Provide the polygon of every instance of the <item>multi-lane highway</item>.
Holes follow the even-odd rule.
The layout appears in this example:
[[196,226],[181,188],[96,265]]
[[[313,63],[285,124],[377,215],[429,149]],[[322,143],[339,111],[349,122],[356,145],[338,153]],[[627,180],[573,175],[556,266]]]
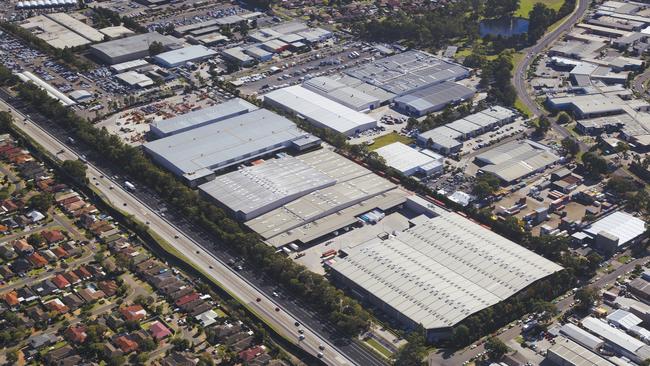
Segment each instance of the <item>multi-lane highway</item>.
[[[576,23],[581,20],[589,6],[589,0],[577,0],[577,5],[574,11],[570,15],[562,24],[552,31],[546,34],[534,45],[521,51],[525,54],[523,58],[515,67],[512,81],[515,88],[520,99],[533,114],[531,117],[539,117],[545,113],[539,106],[532,95],[529,92],[527,84],[527,72],[536,56],[541,54],[550,45],[557,40]],[[560,134],[564,138],[572,135],[565,127],[558,124],[553,120],[552,123],[552,128]],[[587,148],[583,143],[579,142],[582,151]]]
[[[182,219],[175,220],[172,210],[160,210],[165,204],[144,189],[137,189],[137,195],[122,188],[124,179],[116,176],[107,167],[99,167],[88,160],[87,176],[90,182],[114,206],[146,223],[153,232],[172,245],[190,261],[221,284],[221,286],[261,317],[285,338],[292,340],[300,347],[329,365],[384,365],[385,361],[355,342],[336,345],[331,337],[333,330],[331,326],[322,323],[320,319],[305,306],[287,297],[278,298],[271,295],[277,288],[248,270],[237,271],[226,264],[231,255],[222,251],[215,250],[214,241],[206,234]],[[47,124],[46,120],[37,115],[31,116],[22,113],[1,99],[0,108],[11,111],[14,115],[17,127],[27,134],[44,148],[61,160],[77,159],[83,155],[83,149],[63,143],[65,139],[62,135],[38,125],[33,121],[38,120],[38,124]],[[299,339],[298,329],[304,329],[304,339]]]

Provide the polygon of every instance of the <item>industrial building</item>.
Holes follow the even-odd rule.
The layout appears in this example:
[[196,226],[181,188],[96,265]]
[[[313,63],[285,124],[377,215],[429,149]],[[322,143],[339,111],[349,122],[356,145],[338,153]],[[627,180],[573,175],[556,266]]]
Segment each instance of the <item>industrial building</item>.
[[150,124],[150,133],[157,138],[166,137],[200,127],[259,109],[258,107],[240,98],[236,98],[210,107],[204,108]]
[[[295,156],[300,161],[334,180],[336,184],[319,189],[263,214],[245,223],[250,229],[260,234],[270,246],[280,247],[293,243],[307,243],[336,231],[356,224],[359,216],[376,209],[386,211],[404,203],[408,194],[389,181],[373,173],[367,169],[327,149],[320,149],[315,151]],[[246,187],[247,191],[256,191],[255,187]],[[264,181],[259,181],[256,185],[261,185]]]
[[199,186],[199,190],[205,195],[213,199],[219,204],[228,209],[241,221],[247,221],[317,190],[334,185],[336,180],[299,159],[285,154],[275,159],[255,162],[254,164],[220,176],[211,181]]
[[547,351],[546,359],[558,366],[614,366],[614,364],[605,359],[593,352],[563,337],[558,337],[555,344],[550,347]]
[[252,160],[259,157],[290,148],[299,151],[317,144],[321,141],[296,127],[294,123],[281,116],[264,109],[258,109],[247,113],[241,114],[144,144],[145,151],[158,163],[173,173],[182,178],[192,187],[212,179],[217,171]]
[[99,29],[99,33],[100,32],[105,36],[110,38],[111,39],[116,39],[121,38],[135,34],[133,31],[121,25],[117,26],[112,26]]
[[409,94],[417,90],[447,81],[455,81],[463,79],[469,76],[469,69],[451,61],[442,59],[422,51],[412,50],[371,62],[345,71],[347,75],[379,87],[398,96]]
[[350,247],[341,250],[342,254],[331,266],[331,272],[334,279],[352,292],[411,329],[421,325],[426,329],[428,340],[444,339],[451,336],[452,328],[471,315],[513,296],[535,282],[561,270],[559,266],[505,238],[455,213],[442,212],[432,218],[422,215],[411,220],[412,227],[384,240],[377,238],[361,244],[352,243]]
[[154,56],[154,61],[160,65],[167,68],[171,68],[185,65],[189,62],[199,62],[215,56],[217,52],[201,45],[195,45],[157,54],[159,55]]
[[59,101],[63,106],[71,106],[76,104],[76,102],[54,87],[29,71],[24,71],[16,74],[21,81],[26,82],[30,82],[36,85],[47,93],[49,97]]
[[356,134],[360,132],[377,126],[377,121],[373,118],[367,115],[354,110],[321,95],[311,91],[299,85],[296,85],[276,90],[264,95],[264,103],[268,106],[296,114],[299,118],[303,118],[308,122],[319,128],[325,128],[349,136]]
[[444,169],[444,160],[442,156],[428,150],[421,150],[419,151],[400,142],[395,142],[374,151],[385,160],[386,165],[398,171],[405,176],[411,176],[417,174],[428,176],[442,173]]
[[615,328],[611,326],[603,320],[589,316],[582,320],[582,326],[590,332],[605,340],[605,347],[616,353],[637,363],[650,358],[650,347],[643,342],[627,334],[623,331]]
[[131,87],[138,88],[145,88],[154,85],[154,81],[152,79],[145,75],[136,71],[129,71],[122,73],[115,76],[120,82]]
[[168,49],[172,46],[181,44],[180,40],[170,36],[166,36],[156,32],[151,32],[101,43],[91,46],[90,50],[91,54],[103,62],[109,64],[116,64],[143,58],[149,56],[149,48],[152,43],[158,42]]
[[225,60],[242,66],[248,66],[254,63],[255,59],[244,52],[245,51],[241,46],[237,46],[220,51]]
[[417,140],[420,145],[428,147],[446,154],[451,154],[459,152],[462,147],[462,141],[500,126],[513,122],[517,116],[515,112],[507,108],[499,106],[492,106],[492,107],[437,128],[418,134]]
[[612,95],[592,94],[586,95],[578,95],[555,97],[547,97],[547,103],[552,109],[559,110],[570,111],[580,118],[590,118],[609,115],[619,114],[624,112],[624,103],[619,97]]
[[566,323],[560,328],[559,332],[565,337],[592,351],[596,351],[603,346],[605,342],[601,339],[597,337],[577,326],[571,323]]
[[587,237],[583,240],[592,242],[595,247],[602,251],[611,253],[627,247],[632,244],[643,238],[645,231],[645,222],[641,219],[622,211],[617,211],[598,220],[587,227],[583,232]]
[[303,83],[303,87],[330,99],[356,111],[362,111],[374,109],[380,106],[382,102],[377,96],[370,95],[354,87],[345,84],[330,77],[322,76],[309,79]]
[[104,35],[100,32],[65,13],[50,13],[29,18],[19,26],[28,30],[38,37],[46,42],[53,47],[61,49],[68,47],[74,47],[87,45],[96,42],[100,42],[104,39]]
[[476,91],[457,83],[449,81],[446,81],[441,83],[432,85],[398,97],[394,100],[397,109],[404,112],[406,114],[418,117],[441,110],[451,104],[456,104],[471,99]]
[[493,148],[476,156],[475,161],[480,167],[481,172],[494,174],[502,181],[508,184],[544,170],[549,166],[559,161],[560,157],[554,154],[550,148],[546,146],[530,140],[525,140],[521,141],[513,141]]

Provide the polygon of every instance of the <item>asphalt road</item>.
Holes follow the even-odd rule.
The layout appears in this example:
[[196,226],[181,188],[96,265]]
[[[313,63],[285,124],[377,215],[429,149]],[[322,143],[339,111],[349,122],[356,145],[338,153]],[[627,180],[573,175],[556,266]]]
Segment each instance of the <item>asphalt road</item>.
[[[154,195],[142,189],[137,189],[137,195],[122,188],[123,178],[113,179],[114,174],[105,167],[98,167],[89,161],[87,173],[89,181],[115,206],[147,223],[149,227],[163,239],[170,243],[196,265],[215,279],[227,290],[250,308],[259,316],[264,318],[273,328],[311,354],[316,356],[320,351],[319,346],[324,346],[322,361],[329,365],[386,365],[385,361],[356,342],[337,343],[333,335],[333,326],[323,322],[306,306],[288,297],[275,298],[271,294],[278,288],[264,278],[254,277],[253,271],[245,270],[238,272],[225,263],[234,256],[222,250],[215,249],[215,240],[169,209]],[[43,147],[62,160],[77,159],[84,153],[78,146],[74,146],[75,151],[62,142],[65,138],[65,132],[52,125],[45,119],[35,114],[24,121],[25,115],[2,100],[0,104],[3,110],[10,110],[15,115],[16,125]],[[301,342],[298,338],[299,334],[294,322],[299,322],[305,337]],[[35,119],[48,130],[34,123]]]
[[[535,57],[544,52],[547,47],[557,40],[576,23],[581,19],[591,3],[587,0],[578,0],[577,7],[565,22],[553,31],[544,35],[535,45],[523,50],[525,56],[520,63],[516,66],[512,81],[515,88],[520,99],[528,108],[533,113],[533,117],[539,117],[545,113],[539,106],[532,95],[528,91],[526,73]],[[552,128],[560,134],[564,138],[572,135],[565,127],[558,124],[553,119],[552,124]],[[583,143],[579,142],[581,150],[586,150],[587,146]]]

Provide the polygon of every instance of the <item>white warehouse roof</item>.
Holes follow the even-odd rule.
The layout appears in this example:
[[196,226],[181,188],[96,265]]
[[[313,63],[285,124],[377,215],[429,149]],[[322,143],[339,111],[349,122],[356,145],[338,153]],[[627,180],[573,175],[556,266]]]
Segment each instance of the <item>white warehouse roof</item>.
[[602,231],[606,232],[617,237],[619,240],[619,246],[625,245],[625,244],[641,235],[645,232],[645,222],[642,220],[627,213],[621,211],[617,211],[596,221],[586,229],[584,231],[593,237]]
[[430,151],[424,152],[419,151],[400,142],[395,142],[375,150],[386,162],[387,165],[397,170],[401,173],[408,176],[412,175],[419,171],[426,173],[431,172],[441,172],[443,168],[443,157]]
[[474,313],[498,303],[519,292],[534,282],[561,270],[560,266],[477,224],[455,213],[445,212],[432,219],[422,215],[411,220],[415,226],[386,240],[375,239],[343,250],[348,256],[339,259],[331,266],[337,277],[343,278],[359,287],[416,324],[421,324],[427,329],[449,328],[455,325]]
[[373,118],[365,114],[356,111],[343,105],[309,90],[299,85],[295,85],[270,92],[264,96],[264,102],[270,105],[291,111],[303,117],[308,121],[318,127],[327,128],[346,135],[351,135],[361,131],[376,127],[377,121]]
[[160,64],[167,67],[174,67],[182,65],[188,62],[203,60],[217,54],[217,52],[201,45],[195,45],[178,49],[158,54],[154,58],[155,61]]
[[336,184],[336,180],[302,161],[291,156],[286,155],[277,159],[273,159],[258,163],[218,177],[211,181],[200,186],[200,190],[237,214],[240,219],[249,220],[318,189]]
[[614,366],[614,364],[610,362],[589,350],[563,337],[558,337],[555,344],[550,347],[547,354],[549,359],[558,362],[564,362],[565,365],[582,366]]

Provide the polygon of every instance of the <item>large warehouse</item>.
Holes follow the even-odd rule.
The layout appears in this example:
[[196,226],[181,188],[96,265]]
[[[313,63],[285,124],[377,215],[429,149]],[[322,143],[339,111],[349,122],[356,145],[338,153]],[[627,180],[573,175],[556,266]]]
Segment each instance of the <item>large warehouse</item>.
[[269,106],[294,113],[317,127],[326,128],[345,135],[350,136],[360,132],[377,126],[377,121],[373,118],[365,114],[361,113],[298,85],[296,85],[272,91],[264,96],[264,103]]
[[383,89],[398,96],[408,94],[420,89],[447,81],[455,81],[463,79],[470,75],[469,69],[450,61],[442,59],[422,51],[412,50],[370,62],[344,72],[348,75]]
[[264,109],[258,109],[253,111],[199,127],[144,144],[144,149],[158,163],[173,173],[186,180],[190,186],[195,186],[214,178],[214,172],[235,165],[278,151],[289,148],[300,150],[319,144],[319,140],[296,127],[294,123],[281,116]]
[[214,106],[201,109],[150,124],[150,133],[157,138],[160,138],[180,133],[239,115],[244,114],[260,108],[240,98],[236,98]]
[[558,337],[555,344],[550,347],[547,352],[547,359],[551,361],[558,366],[614,366],[614,364],[606,360],[600,356],[574,342],[563,337]]
[[185,65],[189,62],[199,62],[215,56],[217,52],[201,45],[195,45],[157,54],[159,55],[154,56],[154,61],[160,65],[167,68],[171,68]]
[[617,211],[598,220],[587,227],[583,232],[588,235],[598,249],[607,252],[614,252],[620,249],[625,248],[643,238],[646,231],[645,222],[641,219],[622,211]]
[[493,148],[476,156],[475,160],[481,167],[481,171],[493,174],[506,183],[510,183],[541,171],[560,160],[560,157],[554,154],[551,149],[546,146],[530,140],[514,141]]
[[239,220],[246,221],[272,210],[312,192],[335,184],[336,180],[301,160],[287,155],[278,158],[259,162],[254,164],[220,176],[211,181],[199,186],[201,192],[232,212]]
[[141,34],[97,44],[90,47],[91,54],[96,57],[101,61],[108,64],[115,64],[147,57],[149,56],[149,48],[152,43],[157,42],[161,43],[167,49],[173,45],[178,45],[182,42],[178,39],[170,36],[166,36],[156,32]]
[[446,81],[439,84],[435,84],[415,91],[411,93],[395,98],[396,109],[403,111],[407,114],[418,117],[444,109],[447,105],[456,104],[471,99],[476,91],[454,82]]
[[352,109],[359,111],[374,109],[380,106],[381,102],[379,98],[371,95],[326,76],[322,76],[306,80],[303,84],[304,87],[310,90]]
[[422,215],[411,220],[412,227],[385,240],[377,238],[342,250],[344,255],[331,265],[333,277],[341,284],[411,329],[421,325],[426,329],[429,341],[451,337],[452,328],[471,315],[513,296],[535,282],[561,270],[559,266],[530,251],[455,213],[442,212],[437,216],[432,218]]
[[405,176],[411,176],[417,174],[428,176],[442,173],[444,168],[444,161],[443,157],[429,150],[423,150],[419,151],[400,142],[396,142],[377,149],[375,152],[381,156],[385,161],[386,165],[398,171]]
[[[358,216],[376,209],[386,211],[405,202],[408,194],[389,181],[373,173],[367,169],[327,149],[320,149],[294,157],[306,165],[334,180],[336,184],[316,190],[246,222],[247,226],[262,236],[269,245],[280,247],[295,242],[307,243],[338,230],[356,223]],[[256,192],[259,185],[266,184],[266,180],[261,180],[254,185],[245,187],[237,186],[245,191],[236,194],[243,197],[247,192]],[[277,171],[272,174],[282,174]],[[230,210],[236,211],[234,207]]]

